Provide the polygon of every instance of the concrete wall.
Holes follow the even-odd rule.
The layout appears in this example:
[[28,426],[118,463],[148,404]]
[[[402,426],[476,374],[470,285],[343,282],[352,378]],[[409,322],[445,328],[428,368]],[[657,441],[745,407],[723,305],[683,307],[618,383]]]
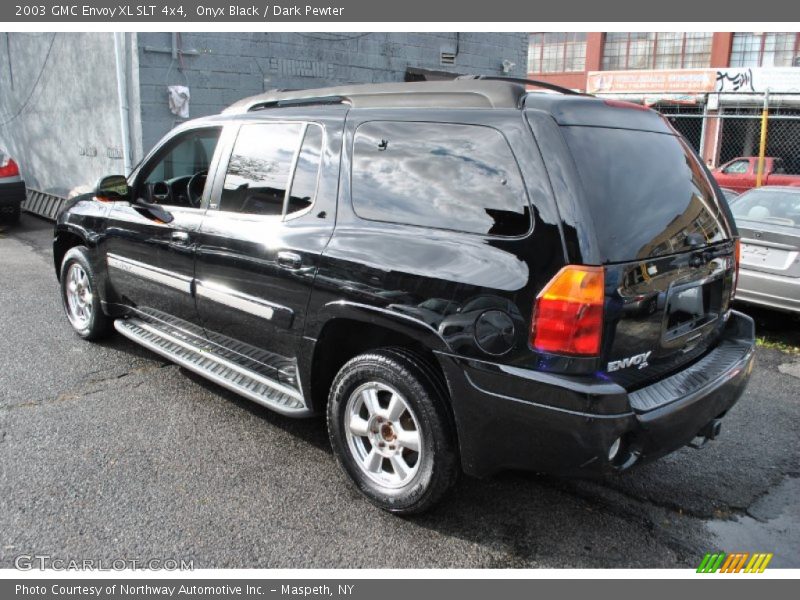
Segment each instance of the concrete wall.
[[[182,54],[179,60],[172,57],[173,36],[169,33],[139,33],[138,38],[143,147],[148,149],[180,120],[168,111],[167,85],[188,85],[191,94],[190,117],[214,114],[240,98],[274,88],[306,88],[348,83],[403,81],[407,67],[457,72],[501,75],[503,59],[517,64],[508,75],[524,77],[526,72],[528,33],[332,33],[198,33],[184,32],[176,42],[184,50],[198,55]],[[440,52],[458,52],[455,66],[443,66],[440,62]]]
[[76,186],[91,184],[101,175],[123,171],[122,149],[116,78],[113,34],[107,33],[1,33],[0,38],[0,143],[17,159],[29,187],[57,195],[65,195]]
[[[274,88],[304,88],[346,83],[402,81],[408,67],[465,73],[502,74],[503,59],[517,64],[509,75],[525,76],[528,36],[524,33],[185,33],[175,36],[169,33],[125,34],[123,61],[128,100],[131,159],[133,163],[180,120],[169,112],[166,85],[188,85],[191,92],[190,118],[215,113],[240,98]],[[113,33],[0,33],[0,143],[18,160],[29,187],[62,197],[78,186],[91,186],[101,175],[124,172]],[[440,64],[441,51],[458,53],[453,67]],[[173,60],[173,44],[187,52]]]

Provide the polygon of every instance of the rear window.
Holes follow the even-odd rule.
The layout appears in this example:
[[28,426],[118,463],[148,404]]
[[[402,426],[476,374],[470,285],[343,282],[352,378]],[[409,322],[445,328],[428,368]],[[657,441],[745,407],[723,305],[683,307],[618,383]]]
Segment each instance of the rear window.
[[730,206],[736,221],[741,219],[763,223],[777,224],[792,227],[800,227],[800,191],[796,192],[762,189],[748,192],[736,199]]
[[499,236],[518,236],[528,232],[531,224],[529,204],[517,163],[506,140],[499,131],[489,127],[470,125],[403,122],[367,122],[358,127],[355,135],[352,174],[352,200],[355,213],[364,219]]
[[726,239],[728,230],[725,226],[718,202],[701,166],[690,150],[673,135],[642,131],[578,126],[566,126],[561,128],[574,158],[582,182],[601,252],[606,262],[621,262],[682,252],[690,249],[687,238],[695,242],[699,237],[708,244]]

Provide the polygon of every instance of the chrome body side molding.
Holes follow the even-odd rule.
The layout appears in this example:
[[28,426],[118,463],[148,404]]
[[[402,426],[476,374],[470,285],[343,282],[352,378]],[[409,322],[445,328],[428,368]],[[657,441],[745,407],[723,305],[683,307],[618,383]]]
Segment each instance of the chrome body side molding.
[[156,267],[131,259],[110,253],[107,256],[107,263],[108,267],[122,271],[147,280],[162,284],[186,293],[191,295],[192,278],[170,271]]
[[266,300],[236,291],[226,286],[209,281],[195,280],[195,292],[198,296],[228,307],[232,308],[266,320],[272,320],[280,315],[282,322],[288,320],[290,322],[294,312],[286,307],[266,301]]

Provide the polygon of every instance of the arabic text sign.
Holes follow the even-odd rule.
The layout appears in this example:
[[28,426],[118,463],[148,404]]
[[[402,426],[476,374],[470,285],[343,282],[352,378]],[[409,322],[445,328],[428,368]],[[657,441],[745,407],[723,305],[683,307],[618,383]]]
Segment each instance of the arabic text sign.
[[693,94],[713,92],[738,92],[763,93],[768,89],[774,93],[800,93],[800,68],[728,68],[630,71],[609,71],[589,72],[587,79],[587,92],[594,93],[673,93]]

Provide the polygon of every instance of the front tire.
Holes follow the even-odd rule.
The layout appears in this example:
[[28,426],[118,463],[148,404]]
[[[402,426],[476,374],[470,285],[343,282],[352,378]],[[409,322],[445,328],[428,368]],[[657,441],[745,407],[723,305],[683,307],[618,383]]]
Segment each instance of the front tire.
[[397,514],[418,514],[435,505],[454,484],[460,472],[455,431],[446,403],[444,388],[424,358],[402,349],[384,349],[355,357],[344,365],[335,379],[330,392],[327,415],[330,440],[338,463],[355,487],[376,506]]
[[62,301],[68,320],[77,334],[81,337],[88,340],[96,340],[106,336],[110,333],[112,325],[111,319],[102,311],[100,296],[98,292],[97,280],[89,258],[88,250],[82,246],[76,246],[67,251],[62,261],[60,273],[60,281]]

